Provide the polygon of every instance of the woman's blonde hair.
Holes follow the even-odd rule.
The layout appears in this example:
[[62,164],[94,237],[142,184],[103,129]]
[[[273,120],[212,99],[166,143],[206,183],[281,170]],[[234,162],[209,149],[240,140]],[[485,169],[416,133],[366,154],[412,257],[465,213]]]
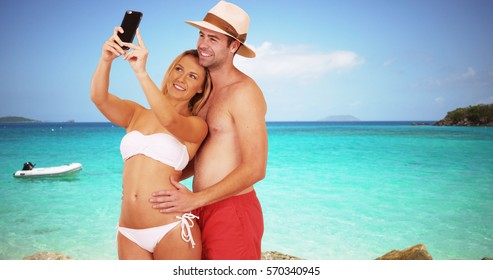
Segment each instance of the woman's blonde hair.
[[[207,101],[212,90],[212,83],[211,78],[209,72],[207,68],[205,68],[205,73],[206,73],[204,81],[202,88],[202,93],[197,93],[190,99],[189,104],[189,109],[192,115],[196,116],[203,107]],[[174,69],[180,60],[184,57],[188,55],[192,56],[198,59],[199,57],[197,50],[193,49],[192,50],[188,50],[182,53],[176,57],[167,70],[162,82],[161,90],[165,96],[168,92],[166,85],[166,83],[169,78],[170,74]]]

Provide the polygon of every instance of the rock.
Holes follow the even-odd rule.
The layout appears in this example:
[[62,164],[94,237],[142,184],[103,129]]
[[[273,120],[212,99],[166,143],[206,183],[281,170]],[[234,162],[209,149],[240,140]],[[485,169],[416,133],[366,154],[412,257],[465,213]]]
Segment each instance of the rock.
[[69,260],[73,259],[71,257],[60,253],[54,252],[39,252],[35,254],[32,254],[34,255],[24,257],[23,260]]
[[397,250],[393,250],[378,258],[375,260],[432,260],[432,256],[429,253],[426,248],[424,244],[419,244],[403,250],[401,251]]
[[264,260],[301,260],[300,258],[288,255],[275,251],[265,251],[267,252],[263,252],[262,255],[261,259]]

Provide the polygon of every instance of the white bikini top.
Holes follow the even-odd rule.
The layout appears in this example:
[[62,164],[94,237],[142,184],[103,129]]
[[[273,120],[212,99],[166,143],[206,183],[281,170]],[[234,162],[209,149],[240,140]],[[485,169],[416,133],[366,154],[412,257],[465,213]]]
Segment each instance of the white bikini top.
[[172,167],[176,170],[183,170],[186,166],[188,164],[189,158],[187,147],[170,134],[162,133],[157,133],[149,135],[145,135],[138,131],[131,131],[124,136],[121,141],[120,148],[123,160],[125,161],[134,155],[141,154],[161,162]]

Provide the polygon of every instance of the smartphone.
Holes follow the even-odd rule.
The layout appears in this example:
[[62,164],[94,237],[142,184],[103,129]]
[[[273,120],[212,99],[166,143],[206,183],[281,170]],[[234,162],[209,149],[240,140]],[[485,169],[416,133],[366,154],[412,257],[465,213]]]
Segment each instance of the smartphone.
[[[118,33],[119,38],[124,42],[132,43],[136,33],[136,31],[139,25],[143,15],[143,13],[138,11],[127,10],[122,21],[121,25],[122,29],[123,27],[124,33]],[[122,47],[123,49],[127,50],[130,48],[126,47]]]

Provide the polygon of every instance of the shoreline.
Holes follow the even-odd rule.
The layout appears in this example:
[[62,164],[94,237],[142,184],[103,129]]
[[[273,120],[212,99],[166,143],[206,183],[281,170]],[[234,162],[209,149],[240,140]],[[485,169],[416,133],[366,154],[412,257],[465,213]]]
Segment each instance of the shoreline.
[[[381,256],[374,259],[375,260],[434,260],[424,244],[418,244],[402,250],[393,250]],[[71,257],[61,253],[56,252],[52,252],[42,251],[29,256],[24,257],[23,260],[76,260]],[[305,260],[295,256],[289,255],[276,251],[263,251],[262,254],[261,260]],[[484,256],[481,260],[493,260],[493,258],[488,257]]]

